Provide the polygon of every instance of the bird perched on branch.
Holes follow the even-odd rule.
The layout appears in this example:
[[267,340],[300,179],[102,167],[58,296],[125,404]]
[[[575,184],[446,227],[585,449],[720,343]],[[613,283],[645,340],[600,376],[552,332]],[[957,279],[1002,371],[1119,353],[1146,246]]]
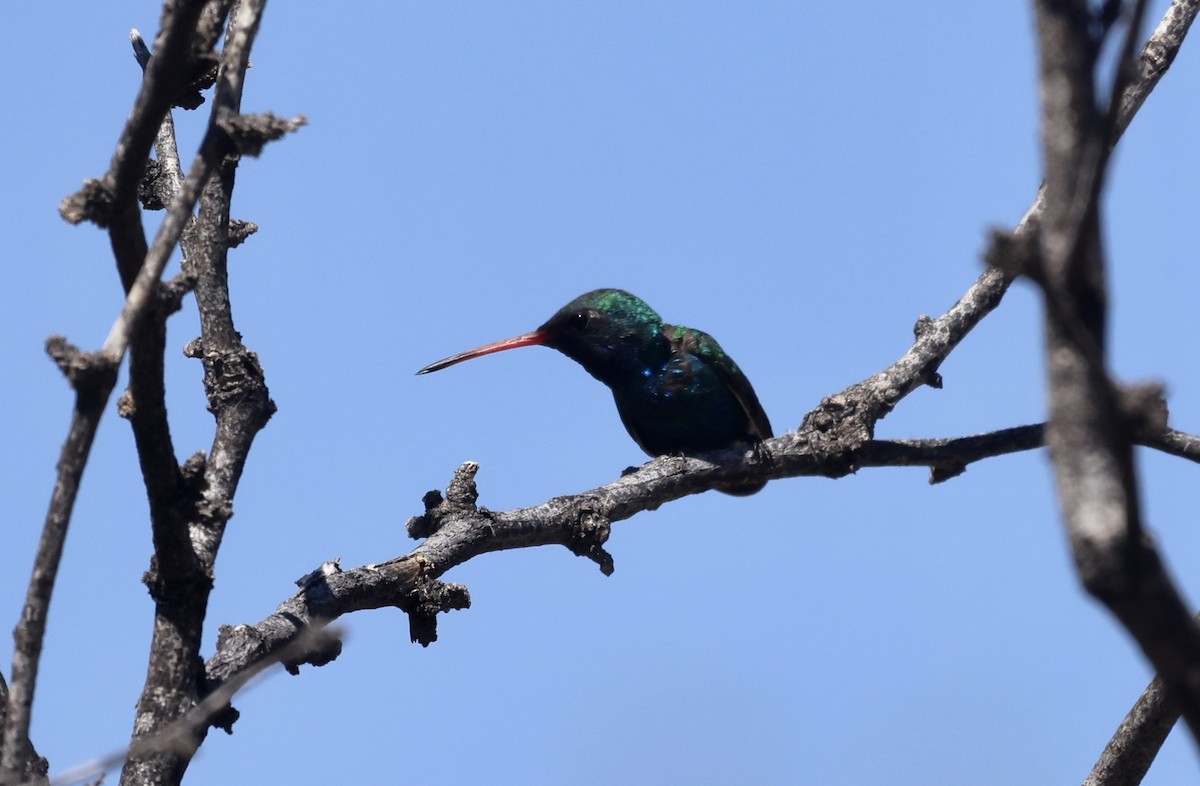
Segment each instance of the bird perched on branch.
[[[416,373],[425,374],[483,355],[525,346],[544,345],[562,352],[611,389],[623,424],[636,443],[650,456],[702,453],[740,446],[754,446],[772,436],[771,425],[747,377],[711,336],[699,330],[664,323],[659,315],[638,297],[619,289],[598,289],[575,298],[534,331],[492,343],[436,361]],[[748,495],[759,491],[766,483],[756,482],[721,489],[729,494]]]

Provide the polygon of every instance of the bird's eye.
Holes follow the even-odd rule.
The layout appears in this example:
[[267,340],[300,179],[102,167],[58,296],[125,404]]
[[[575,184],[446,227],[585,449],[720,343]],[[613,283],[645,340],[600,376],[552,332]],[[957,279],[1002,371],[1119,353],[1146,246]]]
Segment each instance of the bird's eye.
[[571,326],[577,330],[584,330],[587,326],[591,317],[587,311],[580,311],[573,314],[571,318]]

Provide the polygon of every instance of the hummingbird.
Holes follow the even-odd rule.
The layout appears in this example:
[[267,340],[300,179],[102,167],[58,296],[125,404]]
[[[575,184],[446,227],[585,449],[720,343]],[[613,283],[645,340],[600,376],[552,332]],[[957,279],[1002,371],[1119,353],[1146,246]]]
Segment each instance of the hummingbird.
[[[553,348],[579,363],[588,373],[611,389],[622,424],[639,447],[650,456],[704,453],[743,445],[752,447],[773,436],[770,423],[747,377],[709,334],[696,329],[664,323],[660,315],[641,299],[621,289],[597,289],[573,299],[536,330],[446,357],[423,368],[416,374],[425,375],[473,358],[520,347],[541,345]],[[741,496],[757,493],[766,482],[756,482],[720,489],[726,493]]]

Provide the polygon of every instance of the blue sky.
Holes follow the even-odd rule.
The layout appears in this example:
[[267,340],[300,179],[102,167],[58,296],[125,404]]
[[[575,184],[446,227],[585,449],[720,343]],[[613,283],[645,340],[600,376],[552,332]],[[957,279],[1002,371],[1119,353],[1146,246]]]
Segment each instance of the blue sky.
[[[293,580],[336,556],[347,566],[382,561],[411,549],[402,525],[463,460],[480,461],[480,504],[502,510],[601,485],[644,458],[621,426],[607,391],[567,359],[543,348],[502,354],[418,379],[413,372],[433,359],[535,327],[576,294],[605,285],[634,291],[666,318],[712,332],[749,375],[778,432],[795,427],[819,399],[875,372],[905,351],[917,316],[942,314],[977,276],[988,229],[1018,221],[1040,181],[1032,17],[1027,4],[569,3],[297,3],[269,5],[248,78],[244,109],[307,116],[311,125],[240,167],[233,214],[262,227],[231,259],[236,324],[261,359],[279,411],[254,446],[218,566],[206,655],[219,625],[258,621],[294,590]],[[842,480],[786,479],[745,500],[707,492],[614,526],[612,578],[560,548],[485,555],[446,576],[470,587],[474,607],[440,619],[440,641],[426,650],[409,643],[404,616],[388,609],[346,618],[347,650],[330,666],[270,678],[239,698],[235,735],[211,734],[187,782],[655,783],[1078,783],[1151,675],[1129,638],[1079,587],[1071,569],[1044,452],[993,459],[938,487],[920,470],[869,470]],[[2,36],[8,120],[0,130],[8,154],[0,203],[8,219],[9,281],[0,291],[8,437],[1,442],[7,540],[0,556],[0,627],[16,623],[69,412],[70,392],[41,346],[52,332],[98,348],[122,302],[105,234],[59,220],[57,202],[105,169],[138,85],[127,30],[156,30],[156,4],[127,2],[13,5]],[[53,609],[34,721],[35,740],[56,771],[124,743],[144,674],[152,608],[140,578],[151,554],[145,504],[128,427],[109,407],[85,477]],[[1113,283],[1112,364],[1123,379],[1165,381],[1175,427],[1200,431],[1200,373],[1194,354],[1200,225],[1196,220],[1200,59],[1191,40],[1122,141],[1105,207]],[[1038,298],[1021,283],[943,366],[944,390],[918,390],[879,426],[882,437],[953,436],[1042,420],[1045,411]],[[1193,464],[1141,452],[1147,520],[1193,604],[1200,593]],[[191,301],[170,324],[169,409],[181,460],[212,440],[198,365],[180,350],[199,331]],[[1194,782],[1195,746],[1175,732],[1147,783]],[[195,150],[205,116],[177,117],[186,158]]]

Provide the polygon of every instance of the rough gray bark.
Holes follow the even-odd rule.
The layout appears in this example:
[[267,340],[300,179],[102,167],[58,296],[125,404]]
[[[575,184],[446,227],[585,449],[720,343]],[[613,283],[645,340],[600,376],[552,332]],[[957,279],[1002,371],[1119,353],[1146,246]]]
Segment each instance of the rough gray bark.
[[1122,391],[1108,373],[1106,365],[1107,292],[1100,200],[1126,82],[1137,77],[1132,51],[1144,2],[1129,10],[1128,32],[1113,91],[1100,102],[1095,92],[1105,28],[1085,1],[1043,0],[1036,5],[1041,61],[1045,211],[1032,250],[1034,257],[1030,271],[1044,291],[1050,414],[1047,435],[1067,531],[1079,576],[1088,591],[1107,606],[1133,636],[1159,672],[1170,697],[1178,704],[1194,735],[1200,741],[1200,629],[1168,575],[1142,521],[1132,452],[1138,424],[1154,417],[1154,407]]

